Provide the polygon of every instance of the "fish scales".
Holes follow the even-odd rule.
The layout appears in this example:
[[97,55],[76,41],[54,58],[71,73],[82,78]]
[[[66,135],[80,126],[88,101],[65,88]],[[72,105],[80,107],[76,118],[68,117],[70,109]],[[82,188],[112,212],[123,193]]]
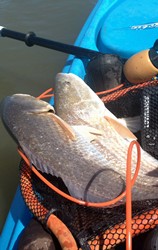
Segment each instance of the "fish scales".
[[[67,187],[71,195],[77,198],[95,202],[108,200],[117,196],[123,191],[124,186],[124,182],[119,174],[115,171],[109,168],[109,163],[104,156],[93,145],[77,132],[76,128],[72,128],[76,138],[73,140],[68,137],[67,133],[54,118],[53,108],[49,104],[28,95],[18,95],[18,94],[10,97],[6,97],[1,105],[1,113],[2,119],[6,127],[12,135],[16,142],[21,147],[31,163],[35,165],[39,170],[62,178],[63,181]],[[115,187],[110,187],[110,181],[115,181]]]
[[[91,143],[95,146],[98,151],[103,154],[106,159],[110,164],[110,168],[118,172],[122,177],[125,181],[126,171],[126,166],[127,152],[131,138],[122,137],[108,121],[105,117],[109,117],[113,119],[119,123],[120,121],[105,107],[103,103],[99,98],[84,82],[84,81],[77,76],[73,74],[69,74],[59,73],[56,78],[56,83],[55,81],[54,87],[55,109],[58,115],[72,126],[88,126],[97,129],[101,131],[102,135],[98,135]],[[141,148],[141,166],[137,180],[135,185],[133,188],[132,196],[133,200],[154,199],[158,199],[158,161],[143,150]],[[136,148],[134,148],[132,156],[132,173],[133,175],[136,167],[137,155]]]

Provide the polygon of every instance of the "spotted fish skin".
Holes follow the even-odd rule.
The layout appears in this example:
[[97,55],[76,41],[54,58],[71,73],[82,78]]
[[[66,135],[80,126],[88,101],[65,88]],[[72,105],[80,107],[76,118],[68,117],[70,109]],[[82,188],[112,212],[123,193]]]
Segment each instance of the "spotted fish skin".
[[[5,98],[1,105],[1,116],[5,126],[16,142],[22,149],[32,164],[36,166],[41,171],[61,178],[67,187],[71,195],[80,199],[95,202],[105,201],[111,199],[119,195],[124,189],[124,182],[119,173],[110,168],[109,162],[105,158],[94,146],[94,145],[80,134],[77,129],[71,127],[54,114],[54,110],[52,106],[46,102],[37,99],[29,95],[17,94]],[[115,183],[116,184],[111,186],[111,183]]]
[[[111,124],[108,119],[109,116],[113,120],[119,123],[118,119],[106,108],[101,100],[83,80],[77,76],[71,73],[67,74],[63,73],[58,73],[56,79],[54,86],[55,110],[58,115],[72,126],[89,126],[93,128],[98,129],[102,132],[102,135],[95,138],[92,143],[96,148],[100,152],[101,152],[108,161],[111,169],[117,171],[122,177],[125,182],[126,170],[126,164],[127,152],[130,141],[131,138],[121,136]],[[158,198],[158,161],[143,150],[141,148],[141,166],[137,180],[132,192],[133,200],[156,199]],[[132,170],[132,174],[134,174],[137,158],[137,154],[135,149],[133,153]]]

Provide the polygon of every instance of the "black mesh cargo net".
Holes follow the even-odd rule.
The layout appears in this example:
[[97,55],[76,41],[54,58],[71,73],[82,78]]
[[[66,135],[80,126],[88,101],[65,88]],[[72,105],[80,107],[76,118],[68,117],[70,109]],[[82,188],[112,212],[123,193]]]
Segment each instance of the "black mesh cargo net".
[[[47,225],[47,220],[51,213],[56,215],[69,229],[76,240],[78,248],[84,250],[90,250],[109,249],[118,244],[126,239],[126,216],[125,205],[121,205],[108,208],[107,207],[99,208],[89,207],[77,204],[61,196],[51,189],[36,176],[28,165],[22,160],[20,164],[20,181],[21,191],[26,204],[34,215],[43,225]],[[155,118],[154,114],[158,100],[153,98],[154,91],[158,96],[158,91],[156,86],[158,86],[158,81],[151,81],[142,84],[134,85],[128,84],[120,86],[112,90],[99,94],[100,97],[106,105],[106,107],[118,117],[129,117],[137,115],[141,115],[143,120],[142,127],[143,141],[144,146],[146,142],[145,140],[146,134],[151,134],[151,131],[146,130],[144,115],[146,111],[144,98],[152,93],[152,97],[149,99],[155,100],[150,102],[151,124],[153,125],[152,120],[155,124]],[[143,201],[132,202],[132,237],[153,228],[158,224],[158,200],[143,200]],[[45,178],[67,194],[68,192],[61,179],[53,176],[41,173]],[[149,146],[148,151],[155,155],[153,148],[151,150],[148,141],[147,144]],[[150,129],[157,129],[156,127]],[[154,142],[156,145],[156,138]]]

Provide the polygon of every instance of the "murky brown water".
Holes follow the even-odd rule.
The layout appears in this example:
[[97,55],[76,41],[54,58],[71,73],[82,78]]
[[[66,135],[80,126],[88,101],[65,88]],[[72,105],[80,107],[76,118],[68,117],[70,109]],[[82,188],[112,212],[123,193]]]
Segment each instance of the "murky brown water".
[[[23,32],[34,31],[39,36],[65,43],[73,44],[78,34],[86,19],[96,2],[96,0],[44,0],[29,0],[25,1],[17,0],[0,0],[0,26],[4,26],[9,29]],[[59,52],[37,47],[27,48],[24,43],[7,38],[0,38],[0,100],[7,95],[15,93],[28,93],[37,96],[46,89],[52,86],[56,73],[61,71],[66,59],[67,55]],[[18,167],[20,158],[17,153],[16,146],[13,141],[4,128],[0,121],[0,227],[1,229],[3,224],[18,183]]]

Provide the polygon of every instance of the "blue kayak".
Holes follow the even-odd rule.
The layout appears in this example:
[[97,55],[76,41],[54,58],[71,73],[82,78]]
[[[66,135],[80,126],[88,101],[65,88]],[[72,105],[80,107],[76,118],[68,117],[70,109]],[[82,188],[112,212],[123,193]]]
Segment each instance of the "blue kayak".
[[[106,53],[116,54],[123,58],[128,58],[139,51],[151,48],[158,37],[157,3],[157,0],[151,0],[150,2],[147,0],[139,0],[135,1],[131,0],[99,0],[88,18],[79,35],[75,43],[76,46],[78,46]],[[21,195],[19,186],[18,187],[9,212],[2,232],[0,238],[0,249],[5,250],[13,250],[17,249],[19,239],[22,232],[29,222],[32,216],[25,204]],[[67,73],[70,72],[75,74],[84,79],[85,75],[85,65],[84,60],[82,60],[70,55],[67,60],[63,72]],[[49,102],[53,104],[53,98]]]

